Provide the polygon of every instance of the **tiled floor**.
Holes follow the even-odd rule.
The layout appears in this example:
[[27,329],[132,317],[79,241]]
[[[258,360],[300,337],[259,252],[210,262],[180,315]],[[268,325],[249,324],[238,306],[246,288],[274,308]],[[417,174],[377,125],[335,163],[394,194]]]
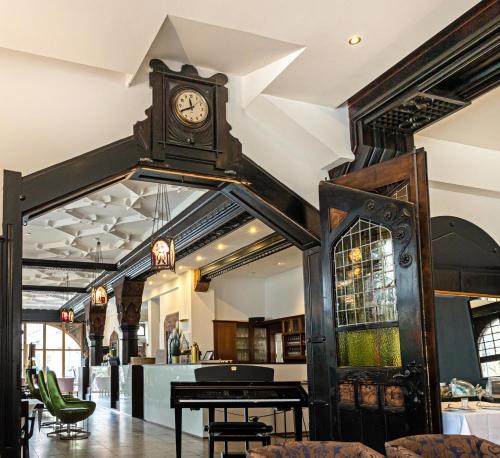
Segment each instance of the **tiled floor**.
[[[44,428],[39,432],[35,425],[35,431],[30,442],[31,458],[74,457],[90,457],[94,458],[127,457],[167,458],[175,457],[175,446],[174,431],[160,426],[139,420],[109,409],[98,406],[95,412],[84,425],[87,430],[91,431],[91,435],[87,440],[65,441],[55,438],[50,438],[45,435],[50,429]],[[183,458],[208,457],[207,441],[187,435],[183,435]],[[231,444],[231,450],[242,450],[243,445],[237,444]]]

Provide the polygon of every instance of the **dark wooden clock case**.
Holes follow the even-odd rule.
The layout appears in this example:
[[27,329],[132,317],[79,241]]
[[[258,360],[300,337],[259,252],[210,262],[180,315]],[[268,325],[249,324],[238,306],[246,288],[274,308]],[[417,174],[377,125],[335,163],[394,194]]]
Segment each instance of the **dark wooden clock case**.
[[[194,172],[223,179],[236,177],[236,165],[241,157],[241,143],[230,134],[231,127],[226,120],[226,104],[228,100],[228,90],[226,86],[228,79],[226,75],[218,73],[208,78],[201,77],[196,68],[190,65],[183,65],[179,72],[173,71],[162,61],[155,59],[150,62],[151,69],[150,80],[153,96],[152,106],[146,110],[147,119],[137,122],[134,128],[134,135],[141,147],[151,151],[153,161],[163,162],[165,166],[173,170]],[[189,126],[181,122],[176,115],[174,104],[175,94],[184,89],[193,89],[201,93],[207,100],[209,112],[207,120],[200,126]],[[194,164],[197,170],[192,170]]]

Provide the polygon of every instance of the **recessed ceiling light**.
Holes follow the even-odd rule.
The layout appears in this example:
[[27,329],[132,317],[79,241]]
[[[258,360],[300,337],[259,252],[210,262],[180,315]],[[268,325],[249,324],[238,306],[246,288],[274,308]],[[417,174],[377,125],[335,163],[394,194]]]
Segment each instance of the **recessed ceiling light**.
[[163,278],[166,278],[167,276],[166,272],[165,274],[164,272],[162,275]]
[[179,266],[179,270],[183,270],[184,268],[184,266]]
[[286,263],[282,262],[278,262],[277,264],[278,266],[282,266]]
[[218,251],[219,250],[223,250],[225,247],[225,245],[221,243],[220,242],[217,246]]
[[149,285],[153,285],[155,283],[153,281],[149,281],[148,283]]
[[197,256],[196,257],[196,261],[202,261],[203,259],[203,257],[199,255]]
[[361,43],[362,39],[360,35],[352,35],[348,40],[349,45],[355,46]]
[[249,233],[253,234],[257,232],[257,230],[255,226],[253,226],[249,228]]

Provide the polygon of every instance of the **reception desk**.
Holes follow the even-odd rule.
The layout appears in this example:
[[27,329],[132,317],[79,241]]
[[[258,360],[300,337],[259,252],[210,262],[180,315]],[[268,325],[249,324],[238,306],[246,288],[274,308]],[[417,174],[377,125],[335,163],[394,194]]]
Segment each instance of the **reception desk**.
[[[199,364],[190,364],[180,365],[144,365],[144,420],[165,426],[173,429],[175,427],[174,410],[170,408],[170,383],[178,381],[195,381],[194,370],[203,366]],[[272,367],[275,372],[275,381],[305,381],[307,377],[307,364],[260,364],[259,366]],[[205,409],[192,411],[185,408],[183,415],[183,432],[199,437],[204,437],[204,425],[208,423],[208,413]],[[250,416],[260,416],[262,421],[273,426],[277,432],[284,432],[284,414],[274,412],[273,409],[261,408],[259,409],[250,409]],[[243,413],[241,409],[229,409],[229,421],[241,421]],[[292,413],[288,411],[286,420],[288,433],[293,432],[293,420]],[[215,419],[219,421],[223,420],[223,412],[216,411]],[[307,412],[303,412],[306,425],[308,424]]]

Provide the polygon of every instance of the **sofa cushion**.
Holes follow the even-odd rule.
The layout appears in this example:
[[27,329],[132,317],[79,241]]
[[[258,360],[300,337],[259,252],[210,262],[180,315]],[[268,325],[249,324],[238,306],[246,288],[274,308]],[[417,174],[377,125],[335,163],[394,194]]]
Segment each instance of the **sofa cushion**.
[[282,445],[275,445],[252,449],[247,452],[247,457],[256,458],[328,458],[332,457],[345,458],[381,458],[384,456],[360,443],[354,442],[315,441],[304,441],[302,442],[288,442]]

